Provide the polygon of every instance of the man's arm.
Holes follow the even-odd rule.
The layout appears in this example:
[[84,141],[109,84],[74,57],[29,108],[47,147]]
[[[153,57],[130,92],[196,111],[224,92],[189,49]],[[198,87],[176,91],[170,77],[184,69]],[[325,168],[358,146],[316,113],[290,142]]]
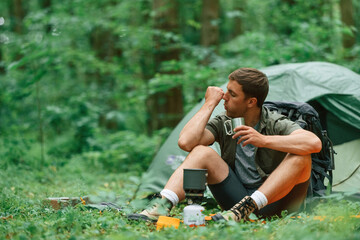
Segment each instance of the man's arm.
[[195,147],[199,145],[204,145],[206,146],[211,144],[215,141],[215,137],[210,131],[205,128],[207,123],[209,120],[212,113],[223,97],[224,93],[222,89],[218,87],[208,87],[205,96],[205,103],[200,109],[190,120],[184,127],[180,133],[178,144],[180,148],[184,150],[189,152]]
[[246,126],[242,126],[234,129],[238,132],[232,137],[235,138],[241,136],[238,142],[239,145],[243,141],[243,145],[251,144],[257,147],[262,147],[293,154],[300,155],[308,155],[312,153],[316,153],[321,151],[322,145],[321,141],[315,134],[311,132],[306,130],[300,129],[294,131],[289,135],[263,135],[258,132],[254,129],[250,127]]

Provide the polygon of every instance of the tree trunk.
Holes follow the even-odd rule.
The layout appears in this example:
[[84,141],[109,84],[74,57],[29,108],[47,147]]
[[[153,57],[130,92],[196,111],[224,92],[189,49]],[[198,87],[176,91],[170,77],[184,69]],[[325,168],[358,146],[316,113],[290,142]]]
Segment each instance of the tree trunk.
[[[150,49],[148,50],[143,50],[145,49],[141,50],[140,51],[139,57],[140,55],[139,64],[141,69],[142,79],[143,79],[145,84],[154,76],[154,70],[155,72],[153,57],[153,53]],[[150,2],[148,1],[141,1],[140,11],[144,14],[139,14],[139,21],[142,22],[150,22],[151,18],[150,14],[152,6]]]
[[[213,48],[214,51],[217,52],[219,43],[219,26],[218,22],[220,17],[219,14],[219,0],[203,0],[202,3],[201,29],[201,40],[200,42],[203,47],[208,48]],[[194,86],[194,96],[203,96],[204,93],[208,84],[206,79],[205,79]],[[206,66],[210,64],[212,51],[209,51],[207,55],[201,60],[200,64]]]
[[18,34],[23,34],[24,32],[23,20],[26,15],[26,11],[23,3],[22,0],[12,0],[10,3],[10,12],[12,16],[12,22],[11,27],[14,32]]
[[202,7],[202,17],[201,38],[201,45],[206,47],[213,46],[217,46],[219,43],[219,25],[217,21],[219,20],[219,0],[203,0]]
[[[243,25],[242,17],[240,16],[236,16],[234,20],[234,26],[233,31],[232,38],[234,38],[240,35],[244,32]],[[244,11],[244,5],[239,5],[241,6],[235,6],[235,10],[241,13],[245,12]],[[242,2],[245,3],[245,0]]]
[[0,76],[3,75],[5,75],[6,71],[5,64],[3,62],[3,56],[2,45],[0,45]]
[[[122,49],[116,46],[119,39],[112,31],[111,29],[105,29],[97,25],[92,31],[90,37],[90,44],[95,53],[97,58],[105,62],[112,63],[115,56],[116,57],[122,57]],[[90,84],[96,82],[100,89],[108,89],[110,90],[116,88],[116,79],[112,75],[105,72],[103,73],[96,71],[88,74],[89,78],[87,79],[87,83]],[[99,116],[99,125],[103,126],[109,130],[118,130],[123,126],[120,126],[116,119],[106,119],[106,113],[104,113]],[[104,99],[107,103],[107,111],[119,110],[118,104],[113,98]]]
[[[51,14],[52,13],[51,4],[51,0],[39,0],[39,3],[41,7],[42,8],[47,10],[47,14]],[[52,25],[50,24],[46,24],[45,28],[45,32],[48,33],[50,33],[52,28]]]
[[[123,53],[122,49],[117,44],[121,39],[113,31],[113,29],[100,26],[95,26],[92,30],[90,34],[89,39],[91,47],[94,51],[97,58],[102,61],[107,63],[114,64],[114,59],[122,57]],[[106,117],[106,114],[111,111],[119,111],[119,106],[117,102],[114,98],[110,97],[105,99],[107,107],[106,112],[100,114],[98,121],[99,125],[103,126],[109,130],[118,130],[123,128],[122,124],[119,123],[117,119],[110,119]],[[95,82],[100,89],[104,89],[109,90],[115,89],[117,83],[115,77],[111,74],[104,72],[96,71],[94,72],[88,73],[89,78],[87,79],[87,83],[90,84]],[[110,2],[109,5],[115,5],[117,2]]]
[[[340,4],[341,18],[343,24],[349,27],[354,27],[355,25],[354,16],[353,12],[354,12],[352,1],[353,0],[340,0]],[[351,35],[347,34],[343,34],[343,36],[342,43],[344,48],[350,48],[354,46],[356,41],[355,34],[353,30],[352,32],[353,34]]]
[[[176,0],[153,0],[153,9],[155,13],[154,20],[154,28],[162,31],[162,33],[154,37],[154,42],[155,46],[154,53],[154,67],[156,73],[165,74],[176,74],[179,72],[173,71],[168,71],[161,68],[162,62],[173,60],[180,60],[180,48],[171,40],[164,38],[164,33],[171,33],[178,34],[178,8]],[[165,127],[175,127],[182,118],[183,116],[183,107],[182,90],[181,86],[177,86],[164,91],[155,93],[148,98],[147,103],[147,107],[149,115],[148,122],[148,128],[150,133],[155,130]]]
[[39,0],[39,2],[40,6],[44,9],[47,9],[51,7],[51,0]]

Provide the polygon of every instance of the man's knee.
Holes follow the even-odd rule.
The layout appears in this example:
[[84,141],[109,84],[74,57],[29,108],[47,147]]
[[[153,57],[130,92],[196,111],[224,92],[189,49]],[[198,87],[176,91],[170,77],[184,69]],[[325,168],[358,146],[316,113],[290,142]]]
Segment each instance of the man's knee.
[[208,168],[215,166],[217,166],[220,164],[228,165],[225,162],[216,151],[211,148],[207,146],[199,145],[194,148],[189,154],[185,161],[189,161],[194,162],[194,161],[198,162],[201,166],[201,167]]
[[301,183],[306,181],[310,178],[311,172],[311,164],[312,160],[311,159],[311,155],[300,155],[288,154],[286,157],[287,160],[291,162],[292,166],[293,167],[294,167],[301,170],[302,173],[299,179],[298,183]]
[[207,158],[215,156],[219,156],[217,152],[211,148],[207,146],[199,145],[195,147],[194,147],[192,151],[191,151],[189,155],[196,155],[198,157],[203,158]]
[[220,156],[216,151],[211,148],[207,146],[196,146],[190,153],[185,161],[189,161],[187,163],[191,165],[191,161],[193,166],[200,168],[207,169],[208,173],[207,182],[210,184],[216,184],[221,182],[228,176],[229,172],[229,167],[227,164]]

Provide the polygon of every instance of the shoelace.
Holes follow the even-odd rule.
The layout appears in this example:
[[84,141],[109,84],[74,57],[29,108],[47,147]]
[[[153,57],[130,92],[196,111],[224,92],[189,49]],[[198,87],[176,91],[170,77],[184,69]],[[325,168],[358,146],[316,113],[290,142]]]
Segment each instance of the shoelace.
[[230,209],[235,215],[237,218],[237,220],[244,219],[244,220],[248,218],[248,216],[255,208],[256,207],[253,201],[250,197],[249,197],[245,199],[236,204],[233,208]]

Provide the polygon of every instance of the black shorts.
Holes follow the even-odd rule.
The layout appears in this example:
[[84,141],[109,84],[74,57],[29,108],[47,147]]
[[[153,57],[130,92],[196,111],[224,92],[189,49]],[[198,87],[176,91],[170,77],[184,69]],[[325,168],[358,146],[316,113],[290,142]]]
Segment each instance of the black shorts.
[[[237,177],[233,170],[229,166],[229,174],[225,180],[221,183],[208,185],[209,188],[217,202],[223,210],[228,210],[246,196],[250,196],[256,189],[249,189],[245,188],[241,181]],[[294,187],[286,196],[279,200],[266,206],[258,211],[253,212],[259,216],[269,217],[274,215],[281,216],[281,212],[286,209],[290,213],[298,211],[306,197],[309,183],[309,180],[305,182],[295,185]]]

